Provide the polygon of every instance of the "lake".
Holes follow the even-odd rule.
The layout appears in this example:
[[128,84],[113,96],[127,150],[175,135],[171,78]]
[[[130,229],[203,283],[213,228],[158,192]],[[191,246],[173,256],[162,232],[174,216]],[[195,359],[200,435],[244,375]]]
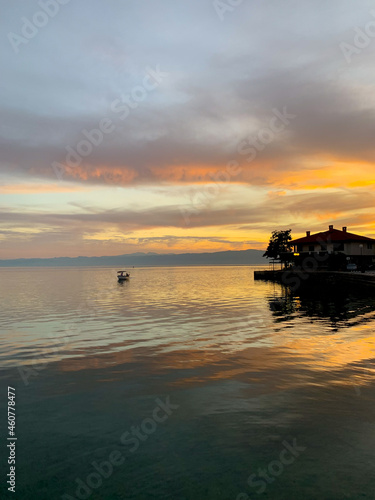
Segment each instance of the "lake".
[[[2,447],[0,453],[2,498],[33,499],[225,500],[272,499],[375,499],[375,387],[373,378],[375,365],[375,296],[374,292],[332,289],[291,291],[279,284],[253,280],[253,267],[220,267],[131,268],[131,281],[117,284],[116,270],[105,268],[36,268],[0,269],[0,354]],[[16,434],[16,494],[7,492],[8,455],[6,409],[8,385],[15,389]]]

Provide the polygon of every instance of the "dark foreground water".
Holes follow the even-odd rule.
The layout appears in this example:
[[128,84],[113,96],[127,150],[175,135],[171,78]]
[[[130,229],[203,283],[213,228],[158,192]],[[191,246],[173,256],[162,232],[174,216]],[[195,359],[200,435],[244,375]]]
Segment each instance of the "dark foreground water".
[[[197,500],[298,499],[375,499],[375,410],[374,357],[375,297],[366,291],[332,290],[325,289],[292,294],[280,285],[253,281],[252,267],[201,267],[193,268],[134,268],[131,281],[118,285],[114,269],[0,269],[0,361],[1,497],[32,500],[71,499]],[[6,492],[9,448],[6,407],[8,385],[16,389],[16,494]]]

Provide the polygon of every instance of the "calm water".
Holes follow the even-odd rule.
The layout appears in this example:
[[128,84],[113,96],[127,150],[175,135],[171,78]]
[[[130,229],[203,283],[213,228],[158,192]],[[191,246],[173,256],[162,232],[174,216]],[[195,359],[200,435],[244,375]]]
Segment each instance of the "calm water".
[[[374,359],[375,295],[363,292],[322,290],[292,294],[279,284],[254,282],[252,267],[200,267],[192,268],[134,268],[131,280],[118,285],[114,269],[0,269],[0,367],[1,392],[0,423],[2,442],[0,453],[2,498],[50,500],[55,499],[176,499],[180,500],[313,499],[375,499],[375,408]],[[17,439],[16,495],[6,493],[6,386],[16,387]]]

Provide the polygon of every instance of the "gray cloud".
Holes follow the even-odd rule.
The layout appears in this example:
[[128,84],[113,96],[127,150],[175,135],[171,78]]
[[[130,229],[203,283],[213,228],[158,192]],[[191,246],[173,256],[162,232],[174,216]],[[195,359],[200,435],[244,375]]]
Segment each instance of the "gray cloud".
[[[373,75],[364,70],[374,56],[375,43],[371,45],[349,67],[338,46],[341,40],[351,40],[353,25],[364,25],[370,18],[371,3],[363,0],[353,9],[349,1],[319,2],[318,6],[306,1],[271,2],[264,4],[246,1],[220,22],[210,2],[185,2],[182,9],[170,1],[159,3],[109,0],[105,7],[98,1],[69,4],[15,56],[9,44],[2,56],[4,64],[14,70],[5,76],[2,85],[5,92],[1,101],[0,158],[2,171],[17,176],[54,178],[51,162],[65,160],[65,146],[75,147],[82,138],[82,130],[95,128],[105,115],[114,120],[116,129],[83,163],[80,169],[66,172],[65,179],[81,182],[120,184],[199,181],[209,179],[208,170],[220,168],[234,158],[245,166],[239,180],[256,184],[267,184],[270,172],[305,168],[304,160],[316,154],[371,161],[375,158],[372,134],[375,118],[371,94]],[[274,108],[284,107],[297,116],[285,133],[263,150],[249,166],[236,152],[238,142],[266,125]],[[112,101],[141,83],[146,67],[157,65],[169,73],[169,78],[122,121],[109,109]],[[21,1],[16,9],[5,4],[1,34],[20,29],[22,14],[31,17],[37,6]],[[203,166],[201,173],[196,175],[189,170],[195,165]],[[186,167],[186,171],[176,172],[175,167]],[[97,167],[106,167],[99,176]]]

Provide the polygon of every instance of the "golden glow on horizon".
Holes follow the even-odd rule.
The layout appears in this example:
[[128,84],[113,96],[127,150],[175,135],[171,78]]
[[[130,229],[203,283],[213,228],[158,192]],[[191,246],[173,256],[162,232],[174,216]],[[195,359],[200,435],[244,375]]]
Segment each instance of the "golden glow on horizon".
[[[3,223],[1,258],[9,258],[13,255],[49,257],[56,256],[113,255],[138,251],[168,253],[238,250],[250,248],[264,250],[271,232],[276,229],[292,227],[294,239],[304,235],[307,229],[318,233],[333,223],[337,228],[346,225],[353,232],[372,237],[375,235],[373,165],[368,162],[360,162],[316,155],[313,159],[301,161],[301,167],[295,162],[282,170],[274,161],[258,159],[252,164],[241,164],[241,171],[231,176],[225,175],[225,165],[200,164],[163,167],[150,166],[151,178],[142,184],[137,172],[130,167],[82,166],[69,170],[63,182],[13,183],[0,185],[0,194],[17,196],[19,225],[8,222]],[[22,219],[22,212],[28,217],[34,206],[35,216],[28,227]],[[184,209],[189,213],[189,221],[184,221]],[[23,238],[27,244],[23,249],[19,246]],[[125,214],[122,222],[121,211]]]
[[66,193],[84,191],[91,190],[92,188],[87,186],[75,184],[64,184],[60,183],[52,184],[35,184],[31,183],[29,184],[18,184],[0,185],[0,194],[9,195],[24,194],[47,193]]

